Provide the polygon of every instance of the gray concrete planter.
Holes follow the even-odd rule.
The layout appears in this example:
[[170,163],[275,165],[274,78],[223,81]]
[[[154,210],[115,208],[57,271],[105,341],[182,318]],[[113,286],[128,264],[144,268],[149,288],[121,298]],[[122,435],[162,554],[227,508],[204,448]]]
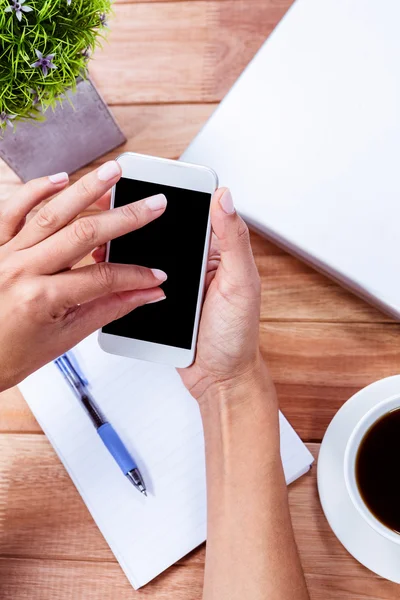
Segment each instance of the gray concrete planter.
[[46,112],[45,122],[28,121],[16,123],[16,133],[7,127],[4,136],[0,141],[0,155],[24,182],[33,178],[64,171],[71,173],[113,149],[126,141],[125,137],[105,103],[90,80],[82,80],[78,83],[76,94],[69,93],[73,106],[66,100],[53,111],[49,108]]

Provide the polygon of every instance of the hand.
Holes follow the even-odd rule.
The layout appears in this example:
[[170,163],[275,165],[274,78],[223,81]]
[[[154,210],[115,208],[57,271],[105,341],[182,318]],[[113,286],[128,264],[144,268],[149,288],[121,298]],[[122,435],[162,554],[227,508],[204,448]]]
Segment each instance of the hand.
[[221,386],[233,387],[242,382],[251,381],[265,370],[259,350],[260,280],[253,256],[247,226],[234,210],[231,194],[228,189],[220,189],[214,195],[211,207],[211,220],[213,232],[206,283],[206,294],[201,318],[195,363],[189,368],[179,370],[183,382],[194,397],[200,400],[210,389]]
[[[99,263],[72,269],[87,254],[108,241],[145,225],[161,215],[165,210],[166,198],[160,195],[109,211],[76,219],[77,215],[104,196],[122,175],[117,161],[110,161],[81,179],[69,188],[67,174],[33,180],[24,186],[9,200],[0,205],[0,292],[1,302],[0,325],[0,391],[14,385],[35,370],[66,351],[92,332],[109,322],[119,318],[141,305],[163,299],[165,295],[159,286],[166,278],[166,273],[137,266]],[[44,206],[26,223],[26,217],[31,210],[55,194],[59,194]]]

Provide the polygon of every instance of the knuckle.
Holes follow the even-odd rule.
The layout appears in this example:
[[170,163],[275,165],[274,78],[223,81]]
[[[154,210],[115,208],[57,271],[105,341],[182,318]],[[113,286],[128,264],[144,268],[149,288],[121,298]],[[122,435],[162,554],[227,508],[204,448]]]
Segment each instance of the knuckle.
[[33,280],[25,281],[17,288],[18,298],[18,302],[24,316],[42,323],[53,323],[62,321],[68,313],[70,304],[67,298],[57,288],[57,286],[52,285],[50,280]]
[[251,256],[252,262],[249,266],[249,270],[246,276],[244,276],[242,283],[248,297],[253,299],[261,297],[261,279],[258,270]]
[[36,216],[36,223],[39,228],[47,230],[56,228],[58,224],[58,214],[48,205],[44,205],[39,211]]
[[[33,196],[37,198],[43,197],[44,190],[48,185],[48,177],[42,177],[40,178],[36,178],[30,180],[24,184],[23,188],[21,188],[23,195],[27,197],[31,197]],[[48,197],[51,194],[47,194]]]
[[25,281],[25,282],[18,286],[18,295],[19,301],[22,307],[26,309],[30,310],[38,305],[43,305],[43,288],[37,281]]
[[93,186],[89,181],[87,177],[84,177],[77,181],[77,193],[82,197],[86,198],[90,198],[94,195],[94,190]]
[[13,211],[11,203],[9,201],[5,201],[2,206],[0,204],[0,218],[1,222],[5,222],[6,223],[13,218]]
[[117,320],[121,318],[133,310],[131,306],[128,307],[126,303],[124,303],[121,298],[116,308],[115,307],[115,312],[112,320]]
[[250,238],[248,226],[246,224],[243,220],[243,219],[239,218],[238,229],[237,235],[240,240],[243,240],[244,243],[249,243]]
[[139,288],[148,283],[148,282],[153,280],[151,273],[147,268],[140,266],[135,266],[135,273],[136,287]]
[[40,192],[43,188],[43,183],[45,180],[47,184],[48,178],[46,177],[41,177],[37,178],[31,179],[24,184],[23,188],[28,191],[29,194],[32,194]]
[[97,231],[97,227],[94,218],[90,217],[85,217],[77,220],[73,223],[71,231],[72,231],[72,243],[80,245],[96,245]]
[[1,260],[0,265],[0,279],[1,285],[7,288],[13,287],[17,282],[23,273],[24,269],[22,265],[12,255],[6,257]]
[[114,289],[116,277],[115,276],[115,272],[112,267],[109,263],[98,263],[93,271],[96,282],[100,284],[101,288],[106,290],[106,291],[110,292]]
[[139,211],[138,207],[134,204],[128,204],[121,207],[120,210],[123,217],[127,219],[132,225],[135,228],[139,227],[140,222],[139,215]]
[[18,215],[18,211],[15,206],[14,206],[8,202],[6,202],[4,207],[0,207],[0,223],[1,231],[3,242],[7,241],[13,237],[16,233],[16,228],[21,218],[22,217]]

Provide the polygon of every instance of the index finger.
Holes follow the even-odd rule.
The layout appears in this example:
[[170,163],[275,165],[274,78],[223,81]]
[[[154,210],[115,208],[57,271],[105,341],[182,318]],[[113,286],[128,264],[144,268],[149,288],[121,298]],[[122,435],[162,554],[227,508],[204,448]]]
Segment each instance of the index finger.
[[59,173],[55,175],[31,180],[24,185],[8,200],[1,203],[0,212],[0,244],[5,243],[15,237],[19,226],[23,220],[33,208],[37,206],[43,201],[48,199],[56,193],[63,189],[68,183],[68,173]]
[[103,197],[108,191],[121,178],[121,166],[115,161],[108,161],[99,168],[87,174],[66,190],[42,207],[23,229],[14,239],[14,243],[17,249],[27,248],[39,243],[64,227],[88,207]]
[[33,262],[33,268],[43,274],[49,274],[58,272],[74,265],[96,247],[116,238],[142,227],[160,216],[165,210],[167,203],[166,198],[162,193],[149,198],[94,215],[83,217],[78,219],[31,249],[30,256]]

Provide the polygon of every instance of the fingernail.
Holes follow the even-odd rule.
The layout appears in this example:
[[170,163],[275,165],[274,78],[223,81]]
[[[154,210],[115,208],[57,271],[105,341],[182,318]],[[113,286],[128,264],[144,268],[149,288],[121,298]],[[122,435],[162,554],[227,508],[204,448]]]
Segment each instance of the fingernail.
[[229,190],[227,189],[223,194],[219,201],[221,206],[225,213],[229,214],[233,214],[235,211],[235,209],[233,201],[232,196]]
[[158,298],[154,300],[148,302],[145,304],[151,304],[156,303],[165,299],[166,299],[166,298],[165,294],[164,296]]
[[120,174],[120,167],[116,161],[109,161],[100,167],[97,174],[100,181],[108,181],[116,177]]
[[145,203],[147,207],[154,211],[163,209],[165,208],[167,204],[167,200],[164,194],[158,194],[153,196],[146,199],[145,198]]
[[159,269],[151,269],[152,272],[155,277],[161,282],[165,281],[167,278],[167,274],[163,271]]
[[59,172],[61,173],[54,174],[49,176],[48,179],[54,184],[64,183],[68,181],[69,178],[68,173],[64,172]]

